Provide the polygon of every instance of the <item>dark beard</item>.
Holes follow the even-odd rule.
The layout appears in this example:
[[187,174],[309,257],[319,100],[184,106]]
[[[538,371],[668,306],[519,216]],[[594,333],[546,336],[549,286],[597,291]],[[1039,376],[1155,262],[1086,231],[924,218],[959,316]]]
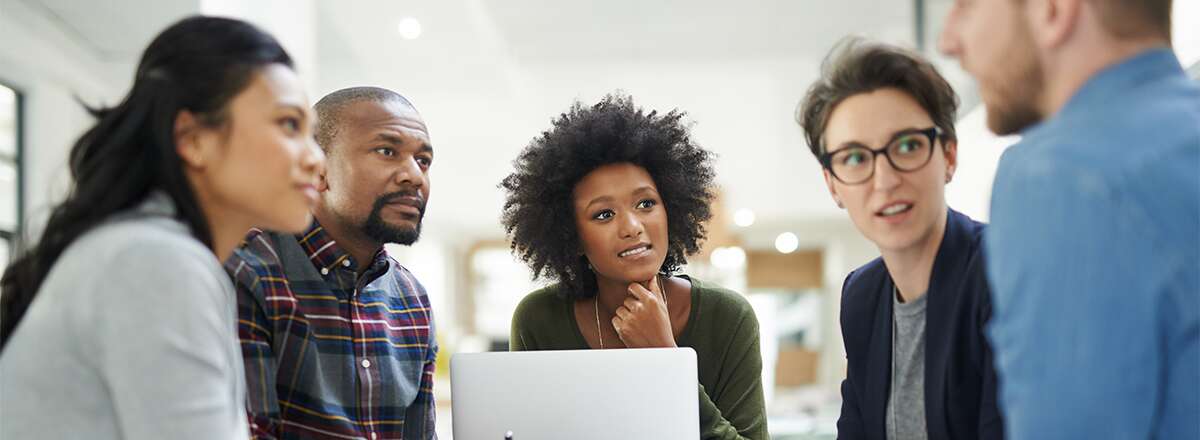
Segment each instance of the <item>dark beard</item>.
[[[1032,52],[1034,44],[1027,28],[1024,35],[1014,36],[1014,50],[1007,59],[1013,60],[1004,67],[1008,72],[1009,82],[997,86],[998,102],[986,103],[988,128],[999,136],[1018,134],[1027,128],[1040,122],[1044,117],[1037,108],[1037,103],[1044,93],[1044,81],[1043,70],[1040,62]],[[1024,45],[1025,50],[1020,49]]]
[[[362,227],[363,233],[368,237],[380,243],[395,243],[403,245],[411,245],[419,239],[423,219],[425,211],[425,201],[416,191],[398,191],[380,196],[375,202],[372,210]],[[381,211],[391,200],[403,196],[416,197],[421,200],[421,205],[418,209],[419,213],[415,227],[400,227],[386,223],[381,216]]]

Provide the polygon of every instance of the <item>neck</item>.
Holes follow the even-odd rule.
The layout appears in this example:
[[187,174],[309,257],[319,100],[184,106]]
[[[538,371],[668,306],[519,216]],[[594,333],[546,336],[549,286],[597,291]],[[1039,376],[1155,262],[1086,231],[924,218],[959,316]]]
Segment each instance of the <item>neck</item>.
[[[628,288],[630,283],[607,278],[597,275],[597,301],[601,312],[610,315],[614,314],[616,309],[620,307],[629,295]],[[643,283],[649,290],[649,283],[657,282],[652,279],[647,283]]]
[[928,236],[912,246],[902,249],[880,249],[881,254],[889,273],[900,293],[902,302],[908,302],[916,299],[925,294],[928,289],[932,273],[933,264],[945,234],[947,217],[947,210],[943,208],[935,223],[934,227]]
[[1039,106],[1040,113],[1046,118],[1053,117],[1071,100],[1087,82],[1102,71],[1147,50],[1171,46],[1168,40],[1160,37],[1146,37],[1138,39],[1114,40],[1110,37],[1103,39],[1083,39],[1076,45],[1064,47],[1046,58],[1055,60],[1052,64],[1046,63],[1046,88]]
[[249,230],[255,226],[253,222],[241,215],[235,210],[224,207],[196,185],[193,185],[195,197],[208,226],[211,237],[210,248],[218,260],[223,262],[229,258],[234,250],[244,239]]
[[361,274],[372,262],[377,253],[384,245],[365,236],[359,228],[345,221],[339,216],[330,211],[324,204],[319,204],[312,214],[334,241],[356,261],[356,272]]
[[600,310],[608,315],[612,315],[623,303],[628,293],[628,284],[620,282],[597,275],[597,294],[596,301],[598,302]]

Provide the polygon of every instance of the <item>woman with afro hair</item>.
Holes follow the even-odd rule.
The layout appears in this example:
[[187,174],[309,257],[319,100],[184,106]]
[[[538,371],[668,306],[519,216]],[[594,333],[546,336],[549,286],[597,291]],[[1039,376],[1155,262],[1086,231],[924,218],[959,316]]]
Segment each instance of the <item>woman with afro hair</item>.
[[645,112],[627,96],[609,95],[592,107],[577,103],[553,121],[552,128],[533,140],[514,162],[515,170],[501,184],[507,193],[502,220],[515,255],[529,265],[535,277],[552,279],[557,283],[527,295],[513,313],[510,346],[512,351],[674,347],[691,347],[697,355],[701,439],[764,439],[768,437],[762,385],[758,322],[750,306],[740,294],[676,272],[700,249],[714,196],[712,154],[694,144],[681,112]]

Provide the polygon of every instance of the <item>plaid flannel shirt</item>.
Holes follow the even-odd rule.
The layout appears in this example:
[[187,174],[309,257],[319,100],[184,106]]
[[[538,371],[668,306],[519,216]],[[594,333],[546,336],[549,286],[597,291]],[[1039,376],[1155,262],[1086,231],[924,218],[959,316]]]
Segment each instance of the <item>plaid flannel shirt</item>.
[[316,221],[306,233],[296,236],[252,230],[244,243],[225,264],[234,280],[238,296],[238,327],[245,364],[251,431],[256,438],[405,439],[436,439],[432,384],[437,348],[427,293],[413,275],[381,249],[361,276],[355,273],[356,262],[334,241]]

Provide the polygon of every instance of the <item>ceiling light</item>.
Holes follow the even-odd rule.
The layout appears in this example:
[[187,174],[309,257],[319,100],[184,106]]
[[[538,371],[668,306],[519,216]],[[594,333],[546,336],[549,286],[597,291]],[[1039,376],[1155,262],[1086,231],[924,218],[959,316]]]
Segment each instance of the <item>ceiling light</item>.
[[416,19],[412,17],[405,17],[399,21],[397,29],[402,38],[408,40],[412,40],[417,38],[421,35],[422,29],[420,22]]
[[785,254],[793,252],[798,249],[799,243],[798,237],[794,233],[786,232],[778,236],[775,241],[775,246],[778,251]]
[[711,259],[713,266],[723,269],[735,269],[743,267],[746,261],[746,253],[741,247],[733,246],[731,247],[719,247],[712,252]]
[[754,224],[756,219],[755,214],[752,210],[743,208],[736,211],[734,217],[734,221],[737,226],[742,227],[748,227]]

